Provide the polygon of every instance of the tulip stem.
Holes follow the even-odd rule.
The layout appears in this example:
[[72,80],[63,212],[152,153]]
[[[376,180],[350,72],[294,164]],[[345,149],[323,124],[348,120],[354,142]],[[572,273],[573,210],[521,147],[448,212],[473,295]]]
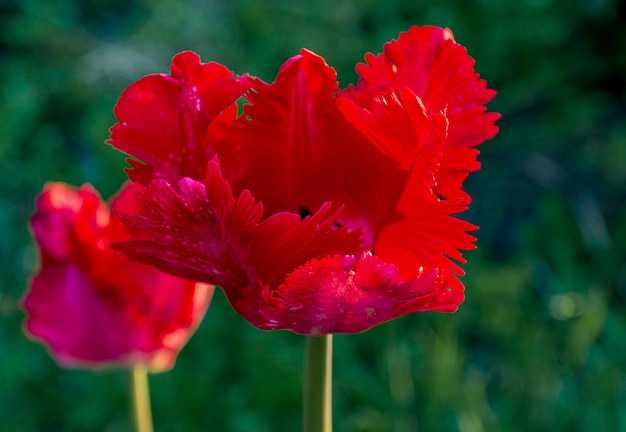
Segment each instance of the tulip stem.
[[148,372],[146,367],[142,365],[136,365],[130,370],[131,380],[131,385],[132,407],[134,432],[152,432],[153,428],[148,380]]
[[332,335],[326,335],[321,337],[308,336],[306,350],[303,407],[303,432],[332,432]]

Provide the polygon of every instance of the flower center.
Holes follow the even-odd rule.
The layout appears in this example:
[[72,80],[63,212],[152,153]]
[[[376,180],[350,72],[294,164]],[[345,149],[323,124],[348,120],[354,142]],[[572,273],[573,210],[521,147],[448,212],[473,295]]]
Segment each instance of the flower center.
[[312,216],[312,214],[306,207],[302,206],[301,205],[298,209],[300,216],[301,220],[309,216]]

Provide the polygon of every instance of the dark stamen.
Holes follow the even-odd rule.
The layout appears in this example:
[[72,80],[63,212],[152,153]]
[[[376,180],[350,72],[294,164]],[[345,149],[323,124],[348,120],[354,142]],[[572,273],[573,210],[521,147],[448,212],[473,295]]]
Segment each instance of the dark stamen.
[[300,206],[298,210],[302,221],[305,217],[309,216],[312,216],[312,214],[306,207],[302,206]]
[[[312,214],[306,207],[302,206],[301,205],[298,209],[302,221],[305,217],[312,216]],[[342,228],[343,226],[337,222],[334,222],[334,225],[338,228]]]

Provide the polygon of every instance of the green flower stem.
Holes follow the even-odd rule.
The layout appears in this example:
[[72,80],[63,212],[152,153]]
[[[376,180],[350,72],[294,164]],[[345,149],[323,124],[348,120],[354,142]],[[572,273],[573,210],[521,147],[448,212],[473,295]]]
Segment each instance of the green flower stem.
[[134,432],[153,432],[152,418],[148,380],[148,372],[146,367],[142,365],[136,365],[130,370],[131,380],[131,385],[132,407]]
[[303,406],[303,432],[332,432],[332,334],[320,337],[307,336]]

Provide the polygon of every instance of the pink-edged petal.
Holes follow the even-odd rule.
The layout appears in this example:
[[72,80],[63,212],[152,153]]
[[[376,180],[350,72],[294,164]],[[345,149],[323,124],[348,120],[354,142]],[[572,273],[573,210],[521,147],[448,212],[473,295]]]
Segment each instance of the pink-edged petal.
[[[108,209],[94,189],[87,185],[76,189],[61,183],[49,183],[37,200],[37,211],[30,221],[41,253],[41,267],[24,299],[24,307],[27,313],[26,330],[30,335],[46,344],[52,354],[62,365],[76,367],[131,366],[142,363],[155,371],[172,368],[176,356],[206,312],[214,287],[188,281],[162,273],[149,266],[128,261],[125,257],[109,248],[111,238],[120,238],[121,226],[115,228]],[[134,208],[131,198],[134,186],[130,185],[122,189],[114,202],[128,209]]]
[[109,211],[96,191],[89,185],[84,185],[78,190],[62,183],[47,183],[43,193],[38,196],[36,201],[37,211],[30,220],[34,236],[39,246],[43,261],[58,261],[76,258],[77,244],[84,243],[96,243],[106,230],[109,222]]
[[[148,266],[133,264],[137,269],[141,269],[147,296],[138,304],[130,304],[119,291],[122,287],[105,286],[72,262],[60,263],[47,263],[33,280],[30,290],[24,300],[24,307],[27,313],[25,329],[34,338],[44,343],[58,362],[65,367],[95,367],[116,366],[131,367],[138,364],[145,365],[154,371],[169,370],[174,364],[176,356],[204,315],[210,301],[214,287],[187,281],[163,274]],[[118,271],[120,266],[109,268],[110,272]]]
[[[177,355],[190,338],[206,313],[214,291],[213,285],[194,282],[166,274],[150,266],[129,261],[123,257],[126,261],[126,284],[117,283],[117,293],[124,302],[126,321],[119,321],[119,331],[126,332],[133,350],[131,352],[138,358],[142,356],[146,365],[154,371],[169,370],[174,364]],[[135,294],[131,297],[126,294],[134,288]],[[98,291],[105,291],[97,286]]]
[[133,168],[128,175],[136,182],[147,185],[152,178],[159,177],[174,182],[185,176],[197,179],[204,179],[207,161],[216,153],[207,143],[205,135],[211,121],[221,112],[225,110],[237,100],[249,86],[247,76],[237,78],[224,66],[214,62],[201,63],[198,55],[188,50],[175,56],[172,61],[170,75],[160,74],[146,76],[124,90],[114,110],[119,122],[111,128],[111,138],[107,143],[139,160],[129,162]]
[[354,333],[361,332],[381,323],[411,313],[425,311],[453,312],[463,300],[463,294],[447,288],[445,277],[436,270],[428,273],[421,273],[410,279],[403,278],[395,267],[366,252],[357,257],[353,255],[336,255],[312,260],[292,272],[277,290],[264,289],[265,306],[262,312],[268,322],[261,328],[272,329],[287,329],[298,333],[317,336],[332,333]]
[[120,323],[125,321],[123,308],[114,296],[100,296],[89,279],[88,274],[81,270],[75,263],[69,263],[45,265],[39,275],[33,279],[30,290],[24,301],[24,307],[27,312],[26,329],[30,334],[48,345],[54,357],[63,365],[69,366],[83,362],[104,362],[113,359],[122,359],[133,350],[129,340],[125,336],[126,332],[119,332]]
[[[468,198],[460,188],[462,181],[461,173],[478,170],[480,166],[475,159],[479,152],[469,149],[495,136],[498,130],[494,123],[501,117],[497,113],[486,113],[485,105],[495,96],[495,91],[487,88],[486,84],[474,70],[474,61],[467,53],[465,48],[455,42],[451,30],[434,27],[420,27],[414,26],[409,31],[401,33],[398,39],[385,44],[382,54],[375,56],[371,54],[366,55],[366,64],[357,65],[357,71],[361,77],[357,88],[352,87],[341,93],[367,108],[378,92],[388,88],[410,88],[422,100],[430,113],[445,109],[450,123],[449,138],[443,152],[461,149],[454,160],[463,160],[464,167],[459,169],[446,158],[442,158],[440,172],[436,174],[438,185],[435,191],[446,198]],[[454,183],[448,183],[448,179],[454,179]]]
[[249,321],[260,326],[264,319],[259,315],[261,299],[259,285],[277,287],[293,269],[311,259],[322,257],[331,253],[353,253],[361,249],[360,232],[349,233],[346,228],[338,228],[334,225],[336,214],[330,212],[331,204],[325,204],[314,214],[301,220],[299,215],[292,213],[278,213],[262,220],[263,206],[255,201],[249,191],[245,190],[235,197],[229,184],[223,177],[217,160],[213,159],[209,164],[206,185],[189,178],[182,179],[177,188],[161,179],[154,180],[148,188],[137,196],[142,212],[137,215],[121,215],[137,239],[112,245],[135,260],[153,265],[172,274],[221,286],[225,291],[234,307]]

